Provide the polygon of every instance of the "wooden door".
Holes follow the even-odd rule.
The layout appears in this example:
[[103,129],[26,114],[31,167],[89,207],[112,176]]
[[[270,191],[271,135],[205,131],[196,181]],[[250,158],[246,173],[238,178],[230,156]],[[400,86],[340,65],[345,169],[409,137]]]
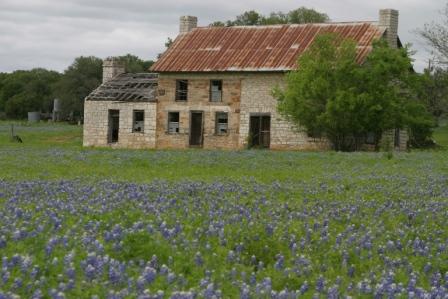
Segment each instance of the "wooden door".
[[250,136],[249,141],[249,148],[270,148],[270,121],[271,123],[270,115],[262,115],[256,114],[250,116],[249,132]]
[[201,147],[203,143],[203,112],[198,112],[194,111],[196,112],[191,112],[190,117],[190,146],[195,147]]
[[118,142],[119,138],[119,110],[109,110],[109,122],[108,143],[114,143]]

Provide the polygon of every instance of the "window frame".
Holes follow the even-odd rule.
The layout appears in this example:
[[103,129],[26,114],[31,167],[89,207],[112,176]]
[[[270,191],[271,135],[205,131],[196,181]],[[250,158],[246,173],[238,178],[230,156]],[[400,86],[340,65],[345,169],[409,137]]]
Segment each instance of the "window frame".
[[[179,134],[180,132],[180,112],[178,111],[169,111],[167,117],[167,133],[170,134]],[[177,114],[178,118],[177,125],[177,131],[173,132],[172,133],[171,128],[170,124],[172,123],[176,123],[177,122],[172,122],[170,116],[173,114]]]
[[[224,111],[219,111],[215,112],[215,135],[220,136],[225,136],[229,134],[229,113]],[[226,126],[226,132],[220,132],[219,127],[219,120],[223,118],[218,117],[220,116],[218,115],[226,115],[226,121],[227,119]]]
[[[141,109],[135,109],[133,110],[132,125],[132,133],[144,133],[144,127],[145,111]],[[138,113],[142,113],[141,128],[141,130],[136,130],[136,114]]]
[[[189,84],[188,80],[181,79],[177,79],[175,85],[176,83],[175,90],[175,101],[178,102],[187,102],[188,100],[188,88]],[[181,90],[181,87],[184,82],[185,86],[185,90]]]
[[[223,101],[223,80],[213,79],[211,79],[209,85],[209,102],[215,103],[219,103]],[[214,82],[219,82],[219,90],[215,92],[219,92],[219,100],[214,100],[213,97],[214,90],[213,92],[212,88]]]

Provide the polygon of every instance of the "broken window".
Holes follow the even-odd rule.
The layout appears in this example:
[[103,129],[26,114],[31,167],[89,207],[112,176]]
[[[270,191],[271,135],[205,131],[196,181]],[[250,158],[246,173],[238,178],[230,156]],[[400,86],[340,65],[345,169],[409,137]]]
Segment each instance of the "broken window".
[[188,95],[188,80],[176,80],[176,89],[175,100],[178,101],[187,101]]
[[179,133],[179,112],[169,112],[168,115],[168,133],[172,134]]
[[222,80],[211,80],[210,83],[210,101],[213,102],[221,102],[222,100]]
[[375,139],[375,133],[371,132],[368,132],[366,138],[365,143],[368,144],[375,144],[376,137]]
[[224,135],[228,133],[228,113],[222,112],[217,112],[216,115],[215,124],[216,122],[216,134],[219,135]]
[[134,132],[138,132],[143,133],[144,131],[144,111],[142,110],[134,110],[133,113],[133,124],[132,131]]

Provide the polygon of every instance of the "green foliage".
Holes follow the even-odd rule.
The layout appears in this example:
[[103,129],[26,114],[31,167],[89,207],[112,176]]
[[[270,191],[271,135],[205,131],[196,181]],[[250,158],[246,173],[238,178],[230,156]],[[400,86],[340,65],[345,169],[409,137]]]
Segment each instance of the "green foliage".
[[288,13],[288,23],[295,24],[314,23],[318,23],[327,22],[330,20],[327,14],[323,13],[321,13],[313,9],[309,9],[305,7],[300,7],[299,9],[293,10]]
[[438,127],[434,129],[433,137],[435,142],[437,146],[439,146],[443,148],[448,148],[448,121],[446,120],[441,120]]
[[405,122],[409,128],[410,138],[410,145],[418,148],[432,146],[433,142],[431,138],[435,124],[434,119],[431,114],[427,112],[424,105],[420,103],[416,102],[411,102],[406,105],[406,109]]
[[2,96],[1,95],[3,88],[4,84],[5,85],[4,81],[5,81],[8,75],[7,73],[0,73],[0,112],[5,110],[4,109],[5,102]]
[[52,108],[53,93],[54,85],[60,78],[60,74],[54,71],[50,71],[43,69],[35,69],[28,71],[16,71],[10,74],[1,74],[0,79],[0,111],[4,110],[9,118],[26,118],[28,112],[33,111],[50,112]]
[[[61,79],[57,84],[55,94],[62,101],[62,108],[65,115],[72,115],[73,118],[81,118],[83,114],[83,106],[85,97],[102,83],[102,60],[99,58],[91,56],[86,58],[82,56],[75,59],[71,66],[65,71]],[[126,72],[136,73],[141,72],[147,72],[154,61],[145,61],[134,55],[129,54],[116,57],[124,63]]]
[[253,10],[244,12],[242,15],[237,16],[235,20],[229,20],[225,22],[219,21],[210,24],[210,26],[222,27],[225,26],[245,26],[262,25],[285,24],[293,24],[316,23],[321,23],[329,21],[329,17],[325,13],[321,13],[315,10],[304,7],[300,7],[287,13],[279,12],[271,12],[267,17]]
[[[84,98],[97,87],[101,84],[102,78],[102,59],[95,57],[81,57],[75,59],[73,63],[65,71],[63,75],[56,72],[39,68],[28,71],[19,70],[10,74],[4,73],[0,73],[0,112],[5,112],[9,118],[25,118],[30,111],[52,112],[54,97],[61,99],[63,112],[66,116],[70,114],[76,118],[81,118],[83,113],[83,106]],[[147,72],[154,61],[145,61],[134,55],[128,54],[126,55],[117,57],[126,65],[126,72]]]
[[359,150],[364,142],[367,135],[372,132],[375,136],[375,144],[377,148],[383,132],[387,130],[413,125],[413,129],[428,124],[424,107],[420,105],[420,109],[415,109],[418,102],[411,92],[416,75],[410,71],[412,67],[407,48],[401,49],[389,48],[384,41],[375,42],[372,51],[363,64],[356,63],[356,42],[349,40],[343,40],[336,34],[323,34],[317,38],[311,47],[298,60],[299,69],[287,74],[287,87],[284,91],[277,89],[273,92],[279,99],[279,111],[284,115],[304,128],[310,133],[318,132],[326,136],[332,143],[335,149],[344,151]]
[[[173,43],[174,42],[172,38],[168,37],[165,43],[165,49],[166,47],[165,52]],[[157,59],[160,59],[163,54],[164,53],[160,53],[157,55]],[[151,64],[152,66],[152,63]]]
[[87,57],[82,56],[75,59],[73,63],[65,71],[63,76],[56,86],[55,94],[61,101],[63,112],[67,115],[71,112],[74,117],[81,118],[83,111],[84,98],[92,91],[101,84],[102,78],[102,60],[99,58],[91,56]]
[[442,117],[448,113],[448,70],[439,67],[430,70],[426,69],[424,73],[419,76],[419,80],[416,82],[417,92],[419,92],[419,97],[422,101],[422,103],[431,114],[437,119]]
[[234,26],[249,25],[249,26],[254,25],[260,25],[262,21],[263,17],[257,12],[253,10],[249,11],[247,11],[240,15],[236,17],[236,19],[233,23]]
[[[154,62],[150,60],[146,61],[145,61],[134,55],[128,54],[123,56],[119,56],[118,59],[124,63],[126,72],[133,73],[135,73],[148,72],[150,67],[151,67]],[[172,43],[173,42],[170,38],[171,42]]]

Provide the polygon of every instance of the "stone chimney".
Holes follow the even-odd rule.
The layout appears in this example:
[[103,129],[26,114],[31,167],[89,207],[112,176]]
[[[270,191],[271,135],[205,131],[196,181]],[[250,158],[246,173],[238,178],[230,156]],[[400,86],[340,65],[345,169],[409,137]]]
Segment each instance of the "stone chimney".
[[125,73],[125,67],[123,63],[116,58],[112,57],[109,57],[103,60],[103,83],[104,83],[110,80],[116,76]]
[[379,13],[379,26],[386,29],[385,34],[384,36],[390,47],[395,48],[397,48],[398,44],[397,42],[398,34],[398,24],[399,14],[398,10],[390,9],[381,9]]
[[198,18],[194,16],[181,16],[180,18],[179,29],[179,33],[182,34],[190,32],[192,30],[197,27],[198,22]]

